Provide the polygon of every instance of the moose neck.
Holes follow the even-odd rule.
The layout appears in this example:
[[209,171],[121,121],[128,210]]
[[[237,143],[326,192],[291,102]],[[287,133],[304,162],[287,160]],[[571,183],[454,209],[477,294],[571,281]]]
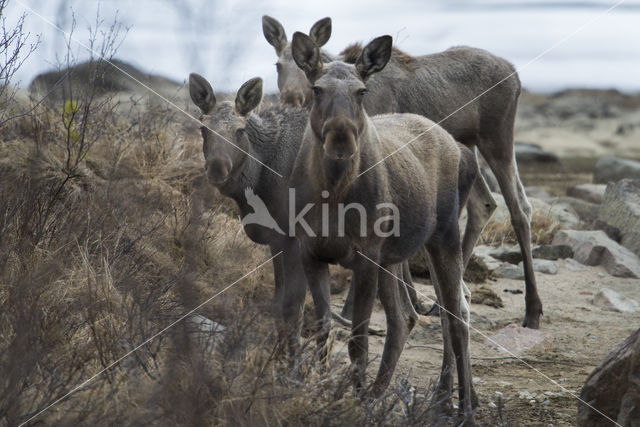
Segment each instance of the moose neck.
[[248,151],[251,156],[246,156],[242,169],[229,187],[228,192],[221,190],[226,195],[233,198],[242,210],[246,205],[244,190],[249,187],[266,202],[278,192],[278,188],[286,184],[301,142],[308,115],[303,109],[293,108],[274,107],[263,111],[258,115],[252,113],[248,118],[245,130],[249,139],[249,146]]

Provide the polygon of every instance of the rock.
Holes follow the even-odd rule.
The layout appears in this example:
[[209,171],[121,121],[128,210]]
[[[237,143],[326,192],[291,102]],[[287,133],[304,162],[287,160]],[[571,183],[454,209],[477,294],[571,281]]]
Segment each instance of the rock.
[[557,155],[543,150],[542,147],[536,144],[519,142],[515,142],[515,154],[517,163],[529,163],[536,162],[540,163],[559,162]]
[[567,195],[576,198],[592,203],[600,204],[603,202],[606,184],[582,184],[569,188],[567,191]]
[[606,189],[603,203],[600,208],[598,218],[610,226],[619,229],[621,238],[620,243],[640,257],[640,179],[633,180],[625,179],[618,182],[609,184]]
[[506,262],[513,264],[516,264],[522,260],[522,256],[519,245],[502,245],[496,248],[495,248],[489,252],[489,255],[494,258],[501,261]]
[[350,284],[351,278],[351,271],[342,267],[342,266],[337,265],[330,267],[331,278],[330,285],[330,291],[331,295],[340,294],[346,290],[347,290]]
[[483,258],[476,255],[472,254],[466,269],[464,273],[464,281],[472,283],[483,283],[488,279],[491,272],[488,265]]
[[504,263],[493,271],[493,277],[500,278],[504,278],[516,280],[524,280],[524,272],[521,266],[517,266],[509,263]]
[[613,157],[603,157],[597,161],[594,167],[594,183],[601,184],[606,184],[612,181],[618,181],[625,178],[640,179],[640,162],[631,160],[621,159]]
[[536,394],[533,394],[528,391],[524,390],[526,391],[520,391],[518,394],[519,399],[530,400],[535,400],[537,396]]
[[[640,328],[619,345],[614,348],[600,365],[590,374],[581,390],[580,396],[581,400],[578,405],[577,425],[583,427],[592,427],[613,424],[599,413],[601,413],[623,426],[637,426],[640,419],[640,382],[636,379],[640,378]],[[588,402],[592,406],[587,406],[584,402]],[[597,412],[591,408],[597,408]]]
[[[524,280],[524,275],[523,262],[519,262],[517,266],[512,264],[504,263],[493,272],[493,276],[497,278],[505,278],[517,280]],[[557,263],[551,260],[537,259],[533,259],[533,271],[546,274],[557,274],[558,268]]]
[[525,192],[528,198],[536,198],[541,200],[545,200],[552,197],[550,193],[546,190],[544,188],[535,186],[530,186],[532,187],[525,187]]
[[593,304],[604,309],[604,310],[618,312],[628,312],[632,313],[638,311],[639,307],[637,302],[622,295],[608,288],[603,288],[593,297]]
[[561,210],[575,216],[585,223],[593,223],[597,218],[600,206],[598,204],[592,203],[573,197],[563,196],[565,197],[555,197],[546,201],[552,206],[552,209]]
[[[558,265],[555,261],[551,260],[539,259],[533,259],[533,268],[535,272],[539,272],[545,274],[557,274],[558,270]],[[518,265],[519,268],[523,269],[523,264],[521,261]]]
[[596,219],[591,225],[591,229],[596,230],[600,230],[604,231],[607,236],[618,243],[622,240],[621,231],[616,227],[610,225],[600,219]]
[[594,231],[560,230],[554,237],[553,244],[566,244],[572,247],[574,254],[573,258],[579,262],[586,265],[603,265],[608,272],[614,276],[619,277],[629,277],[640,278],[640,259],[633,253],[624,247],[609,238],[604,232],[599,230]]
[[576,211],[570,203],[559,203],[551,204],[546,203],[546,207],[538,206],[537,210],[552,218],[556,223],[560,224],[562,228],[570,229],[578,227],[580,224],[580,218]]
[[187,331],[192,339],[199,345],[208,351],[212,351],[216,346],[222,342],[226,328],[222,325],[207,318],[207,317],[197,314],[191,314],[186,320]]
[[485,344],[497,349],[503,350],[505,349],[516,355],[520,354],[528,350],[533,350],[549,352],[553,345],[553,336],[550,332],[521,327],[515,324],[511,324],[499,330],[493,336],[486,339]]
[[500,266],[502,262],[496,259],[489,254],[494,251],[495,247],[484,245],[479,245],[474,248],[473,253],[474,256],[482,259],[482,262],[486,264],[488,269],[490,272],[494,270]]
[[566,268],[572,271],[577,272],[582,272],[588,270],[585,266],[574,259],[573,258],[569,258],[564,260],[564,264]]
[[567,245],[540,245],[532,248],[532,257],[535,258],[549,260],[553,260],[569,258],[573,257],[573,251],[571,247]]
[[484,286],[482,286],[473,289],[471,293],[471,303],[476,304],[481,304],[496,308],[500,308],[504,306],[503,302],[499,295],[489,288]]

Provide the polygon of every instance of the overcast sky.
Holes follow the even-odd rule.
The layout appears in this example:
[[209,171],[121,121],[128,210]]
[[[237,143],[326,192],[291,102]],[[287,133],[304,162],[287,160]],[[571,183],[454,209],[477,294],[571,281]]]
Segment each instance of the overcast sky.
[[[146,71],[167,76],[181,82],[194,70],[212,81],[216,90],[234,91],[245,81],[254,76],[263,77],[266,91],[276,91],[275,54],[262,35],[261,16],[267,13],[282,22],[290,38],[294,31],[307,31],[316,20],[329,15],[333,21],[333,33],[325,49],[336,54],[352,41],[367,41],[383,33],[392,35],[397,46],[414,55],[436,52],[455,45],[467,45],[484,48],[511,61],[518,67],[523,85],[530,90],[549,91],[571,87],[616,88],[625,91],[640,91],[640,0],[626,0],[619,7],[600,17],[616,1],[538,1],[532,2],[461,0],[456,1],[374,0],[359,2],[328,0],[309,2],[282,0],[105,0],[101,2],[86,0],[9,0],[7,17],[9,25],[23,13],[27,14],[26,27],[29,32],[41,35],[41,46],[25,64],[19,76],[22,86],[26,86],[37,73],[53,68],[66,51],[65,35],[44,20],[70,30],[72,10],[77,23],[74,37],[84,45],[89,41],[88,26],[94,27],[98,9],[104,31],[115,17],[129,30],[116,56]],[[86,50],[78,44],[71,43],[79,61],[87,57]]]

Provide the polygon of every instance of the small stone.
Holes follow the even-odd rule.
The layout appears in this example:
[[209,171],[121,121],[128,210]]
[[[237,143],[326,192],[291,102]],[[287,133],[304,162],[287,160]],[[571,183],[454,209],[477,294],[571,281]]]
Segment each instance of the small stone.
[[493,409],[497,408],[497,405],[495,403],[491,402],[489,402],[487,406],[492,409]]
[[522,259],[522,254],[520,249],[518,245],[502,245],[501,247],[495,248],[491,251],[489,253],[490,256],[501,261],[506,262],[513,264],[519,263]]
[[482,379],[478,377],[474,377],[472,381],[474,385],[475,384],[478,384],[482,382],[483,381]]
[[503,393],[498,391],[494,392],[494,393],[496,396],[497,397],[502,399],[503,397]]
[[520,399],[529,400],[535,400],[536,395],[531,393],[527,391],[520,391],[518,394]]
[[[557,274],[558,270],[558,266],[556,262],[551,260],[541,259],[533,259],[533,268],[535,272],[539,272],[545,274]],[[521,262],[517,267],[523,268],[523,263]]]
[[541,403],[541,406],[547,406],[551,404],[550,400],[547,399],[545,400]]
[[557,398],[561,398],[564,397],[564,393],[560,392],[557,392],[545,391],[544,394],[545,395],[549,397]]
[[604,309],[604,310],[618,312],[631,312],[629,313],[637,312],[639,308],[639,304],[634,300],[628,298],[608,288],[604,288],[595,295],[593,299],[593,304]]
[[493,271],[493,276],[497,278],[504,278],[516,280],[524,280],[524,272],[521,266],[517,266],[512,264],[507,263],[503,263],[500,267]]
[[226,327],[204,316],[197,314],[191,314],[186,320],[187,330],[191,338],[209,352],[215,347],[222,342],[226,328]]
[[532,257],[542,259],[549,260],[553,260],[571,258],[573,255],[573,251],[571,247],[567,245],[541,245],[533,248],[532,251]]
[[564,261],[565,267],[570,270],[576,272],[580,272],[587,271],[587,267],[580,263],[574,259],[570,258],[569,258],[565,260]]

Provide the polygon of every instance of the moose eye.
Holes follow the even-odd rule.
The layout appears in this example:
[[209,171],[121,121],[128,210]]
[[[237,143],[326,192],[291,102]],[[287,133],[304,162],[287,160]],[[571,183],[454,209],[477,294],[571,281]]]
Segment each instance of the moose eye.
[[312,89],[314,97],[319,97],[322,95],[323,91],[321,87],[317,86],[313,86]]
[[368,91],[368,89],[364,88],[362,88],[357,91],[357,93],[358,97],[363,98],[364,96]]
[[282,68],[282,67],[281,63],[275,63],[276,69],[278,73],[281,72]]

